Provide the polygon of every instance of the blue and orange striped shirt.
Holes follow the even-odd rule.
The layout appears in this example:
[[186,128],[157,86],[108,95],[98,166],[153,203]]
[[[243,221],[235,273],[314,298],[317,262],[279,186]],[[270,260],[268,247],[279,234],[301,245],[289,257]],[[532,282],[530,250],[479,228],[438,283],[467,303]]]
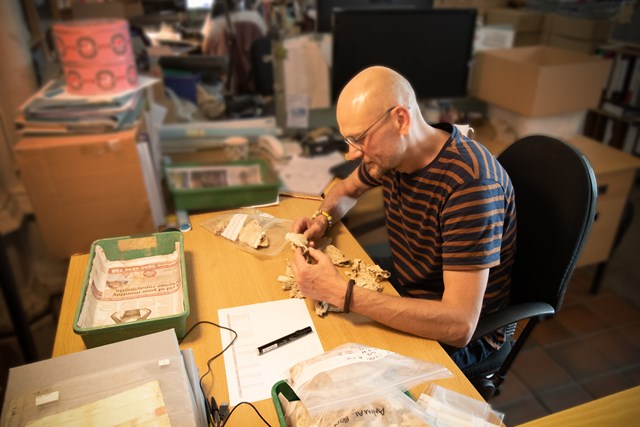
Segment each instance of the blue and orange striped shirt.
[[[494,312],[508,303],[510,275],[515,253],[516,224],[515,195],[509,176],[496,159],[484,146],[460,134],[457,128],[448,123],[433,126],[452,134],[435,159],[422,169],[410,174],[392,171],[379,180],[374,179],[361,164],[358,172],[360,180],[370,186],[382,185],[383,189],[387,231],[390,243],[397,282],[409,296],[437,300],[441,299],[444,291],[443,270],[463,270],[490,269],[488,283],[482,306],[482,314]],[[498,348],[505,337],[500,334],[487,338],[492,345]]]

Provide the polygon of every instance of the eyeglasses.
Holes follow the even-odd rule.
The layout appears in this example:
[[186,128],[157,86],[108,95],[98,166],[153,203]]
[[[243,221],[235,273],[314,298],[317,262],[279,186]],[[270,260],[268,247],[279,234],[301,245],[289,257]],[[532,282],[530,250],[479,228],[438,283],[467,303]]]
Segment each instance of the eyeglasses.
[[396,106],[389,108],[386,112],[371,125],[357,137],[353,137],[349,136],[344,139],[345,143],[357,150],[362,152],[364,147],[363,145],[363,141],[369,131],[377,124],[387,117],[388,115]]

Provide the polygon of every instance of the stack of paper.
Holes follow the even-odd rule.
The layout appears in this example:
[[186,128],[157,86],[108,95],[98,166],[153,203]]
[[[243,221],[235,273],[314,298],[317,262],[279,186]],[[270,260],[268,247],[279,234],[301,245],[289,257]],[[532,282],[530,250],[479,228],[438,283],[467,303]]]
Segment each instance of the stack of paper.
[[138,120],[144,103],[143,88],[157,81],[156,79],[141,77],[136,88],[109,95],[81,96],[69,94],[64,83],[59,81],[50,81],[22,105],[15,123],[19,132],[24,135],[30,134],[91,133],[98,133],[109,132],[131,128]]

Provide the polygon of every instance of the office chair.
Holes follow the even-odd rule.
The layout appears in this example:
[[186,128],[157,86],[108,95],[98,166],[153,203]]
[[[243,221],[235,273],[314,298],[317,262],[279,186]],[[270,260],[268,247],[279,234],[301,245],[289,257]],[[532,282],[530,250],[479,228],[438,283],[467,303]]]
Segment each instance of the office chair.
[[[508,340],[503,347],[488,358],[462,370],[486,401],[497,395],[509,369],[536,325],[542,320],[557,313],[561,306],[566,289],[590,231],[595,215],[597,190],[595,175],[588,160],[578,151],[562,141],[547,136],[535,135],[520,139],[506,149],[498,158],[511,177],[516,196],[517,226],[516,254],[512,275],[510,302],[508,307],[486,316],[482,315],[472,341],[506,325]],[[517,322],[527,319],[526,325],[519,336],[515,336]]]

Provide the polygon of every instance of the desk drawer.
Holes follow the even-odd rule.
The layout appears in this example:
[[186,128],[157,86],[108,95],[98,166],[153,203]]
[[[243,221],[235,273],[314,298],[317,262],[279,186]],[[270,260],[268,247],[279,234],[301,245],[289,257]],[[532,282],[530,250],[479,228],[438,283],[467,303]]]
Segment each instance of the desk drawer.
[[578,267],[605,261],[608,259],[623,211],[627,198],[626,193],[623,197],[612,198],[603,197],[599,197],[597,201],[597,216],[594,222],[584,250],[577,264]]
[[598,200],[608,200],[616,198],[622,198],[626,199],[629,193],[635,174],[634,170],[603,174],[596,174],[598,193]]

